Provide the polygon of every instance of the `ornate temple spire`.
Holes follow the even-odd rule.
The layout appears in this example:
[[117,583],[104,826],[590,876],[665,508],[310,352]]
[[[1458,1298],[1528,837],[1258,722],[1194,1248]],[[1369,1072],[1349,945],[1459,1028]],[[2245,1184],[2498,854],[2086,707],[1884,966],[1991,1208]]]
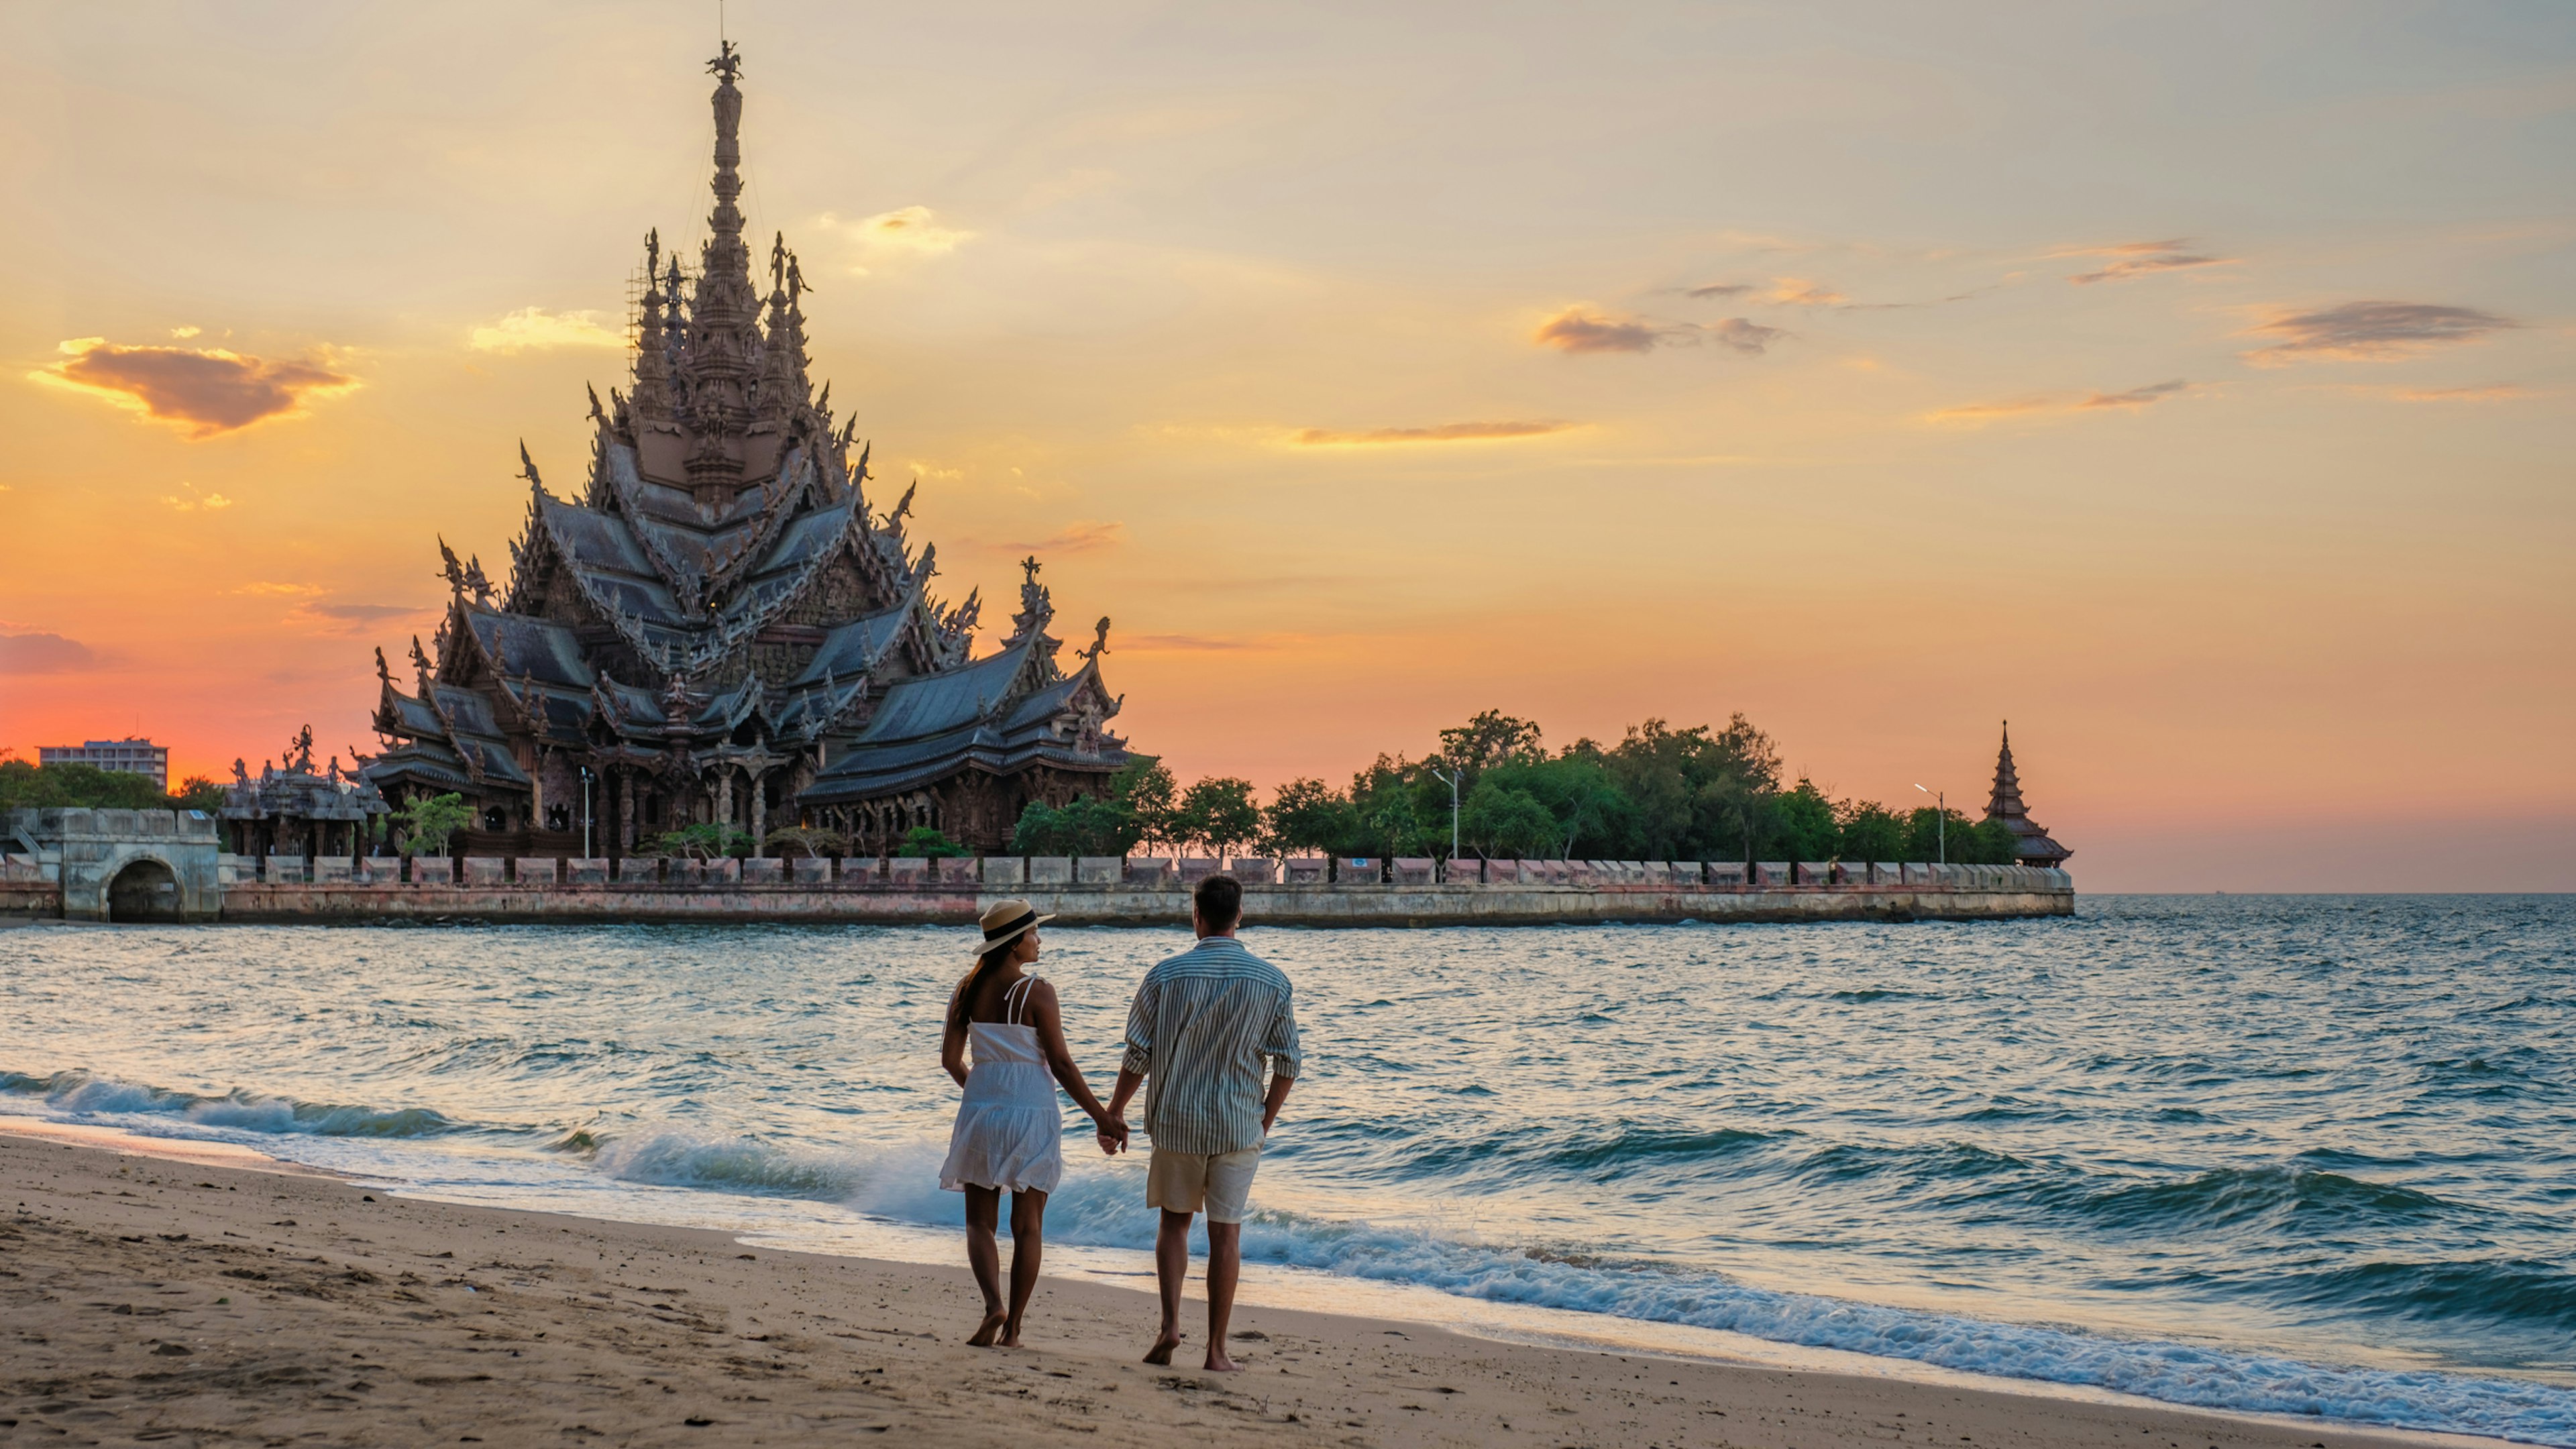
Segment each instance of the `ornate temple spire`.
[[2005,722],[1992,791],[1985,819],[2003,824],[2016,838],[2016,860],[2025,865],[2058,866],[2073,853],[2055,841],[2041,825],[2030,819],[2022,796],[2009,739],[2009,724]]
[[658,229],[648,231],[644,290],[638,322],[638,347],[631,404],[636,421],[645,426],[668,426],[671,416],[668,346],[663,309],[675,300],[664,293],[661,285]]
[[687,331],[687,411],[695,437],[684,467],[702,510],[726,507],[741,479],[741,435],[749,424],[754,350],[760,345],[759,302],[751,280],[749,253],[742,240],[739,124],[744,100],[736,83],[742,60],[729,41],[707,68],[720,79],[712,98],[716,135],[712,184],[715,200],[698,276],[690,295]]
[[2021,796],[2009,739],[2009,726],[2007,721],[2003,725],[2002,742],[1987,813],[1990,818],[2027,818],[2027,810]]

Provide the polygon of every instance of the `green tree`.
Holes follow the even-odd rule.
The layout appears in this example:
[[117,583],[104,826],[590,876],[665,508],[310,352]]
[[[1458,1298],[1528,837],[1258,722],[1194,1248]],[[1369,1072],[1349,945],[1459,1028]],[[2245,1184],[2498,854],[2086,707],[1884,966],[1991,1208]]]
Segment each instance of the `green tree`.
[[659,834],[652,839],[648,853],[683,859],[707,860],[748,856],[756,843],[748,832],[724,822],[699,822]]
[[1263,816],[1262,851],[1275,858],[1308,853],[1332,855],[1366,853],[1360,820],[1349,798],[1315,778],[1297,778],[1280,787]]
[[1530,791],[1508,787],[1490,776],[1480,779],[1464,803],[1459,826],[1466,845],[1489,858],[1523,858],[1543,856],[1555,848],[1561,835],[1556,817]]
[[1485,710],[1461,726],[1440,730],[1441,748],[1439,758],[1446,767],[1462,773],[1462,788],[1471,788],[1482,771],[1506,763],[1528,763],[1546,759],[1540,728],[1536,723],[1507,715],[1497,710]]
[[451,836],[471,823],[473,813],[457,793],[413,797],[394,817],[401,834],[401,854],[438,856],[446,854]]
[[902,857],[954,858],[971,855],[969,850],[951,841],[937,828],[929,826],[915,826],[907,832],[894,853]]
[[66,763],[42,766],[15,759],[0,760],[0,808],[78,807],[128,809],[171,809],[174,802],[148,776],[127,772],[102,770],[86,764]]
[[1203,848],[1212,856],[1223,856],[1259,837],[1263,817],[1249,781],[1238,777],[1209,777],[1190,786],[1179,803],[1173,829],[1176,840]]
[[1877,802],[1845,802],[1836,808],[1840,831],[1838,858],[1847,861],[1897,861],[1903,858],[1909,832],[1907,823]]
[[841,833],[822,827],[795,826],[772,830],[763,843],[769,848],[783,853],[791,851],[807,859],[846,853],[849,841]]
[[1017,854],[1040,856],[1124,856],[1141,841],[1142,831],[1133,812],[1119,801],[1079,797],[1060,809],[1035,801],[1029,802],[1015,828],[1012,848]]
[[1129,813],[1140,840],[1170,846],[1179,844],[1178,830],[1179,792],[1176,780],[1155,756],[1131,755],[1129,762],[1110,778],[1110,799]]
[[1802,778],[1795,788],[1775,798],[1770,842],[1783,858],[1794,861],[1819,861],[1832,859],[1840,838],[1834,804],[1808,780]]
[[219,811],[226,797],[226,787],[205,776],[188,776],[170,797],[171,809],[194,810],[212,815]]

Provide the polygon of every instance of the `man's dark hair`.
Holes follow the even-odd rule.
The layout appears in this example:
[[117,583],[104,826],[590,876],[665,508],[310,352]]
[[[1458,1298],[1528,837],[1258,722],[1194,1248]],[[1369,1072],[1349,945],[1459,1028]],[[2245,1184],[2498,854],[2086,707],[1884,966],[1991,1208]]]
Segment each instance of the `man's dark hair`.
[[1240,918],[1242,902],[1242,887],[1239,881],[1230,875],[1214,874],[1200,880],[1194,889],[1194,902],[1197,915],[1211,929],[1222,931],[1235,925]]

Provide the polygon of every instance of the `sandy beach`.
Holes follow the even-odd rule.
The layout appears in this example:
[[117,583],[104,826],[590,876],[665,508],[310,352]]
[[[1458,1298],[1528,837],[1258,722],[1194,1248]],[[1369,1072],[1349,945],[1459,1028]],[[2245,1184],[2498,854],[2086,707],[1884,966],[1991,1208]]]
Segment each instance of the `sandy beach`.
[[724,1234],[397,1199],[336,1178],[141,1156],[47,1140],[0,1135],[0,1444],[657,1444],[854,1442],[1188,1444],[1644,1446],[1657,1445],[2296,1446],[2386,1444],[2410,1437],[1888,1380],[1488,1342],[1411,1324],[1250,1307],[1236,1315],[1238,1376],[1149,1368],[1135,1361],[1154,1323],[1149,1295],[1082,1281],[1045,1281],[1020,1351],[966,1348],[976,1298],[965,1270],[745,1249]]

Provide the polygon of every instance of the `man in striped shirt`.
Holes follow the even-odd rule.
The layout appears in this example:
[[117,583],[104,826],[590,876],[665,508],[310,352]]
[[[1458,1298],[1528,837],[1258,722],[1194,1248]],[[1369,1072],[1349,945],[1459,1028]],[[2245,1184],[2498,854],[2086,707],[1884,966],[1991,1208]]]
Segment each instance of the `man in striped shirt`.
[[1151,1080],[1144,1121],[1153,1144],[1147,1190],[1149,1205],[1161,1209],[1156,1251],[1163,1323],[1146,1363],[1167,1365],[1181,1340],[1178,1322],[1192,1220],[1204,1208],[1208,1221],[1209,1371],[1235,1370],[1226,1350],[1228,1325],[1240,1269],[1240,1230],[1260,1152],[1302,1066],[1289,978],[1234,940],[1241,913],[1241,884],[1230,876],[1215,875],[1199,882],[1194,894],[1195,947],[1150,969],[1131,1005],[1125,1054],[1107,1117],[1123,1127],[1126,1106],[1140,1085]]

